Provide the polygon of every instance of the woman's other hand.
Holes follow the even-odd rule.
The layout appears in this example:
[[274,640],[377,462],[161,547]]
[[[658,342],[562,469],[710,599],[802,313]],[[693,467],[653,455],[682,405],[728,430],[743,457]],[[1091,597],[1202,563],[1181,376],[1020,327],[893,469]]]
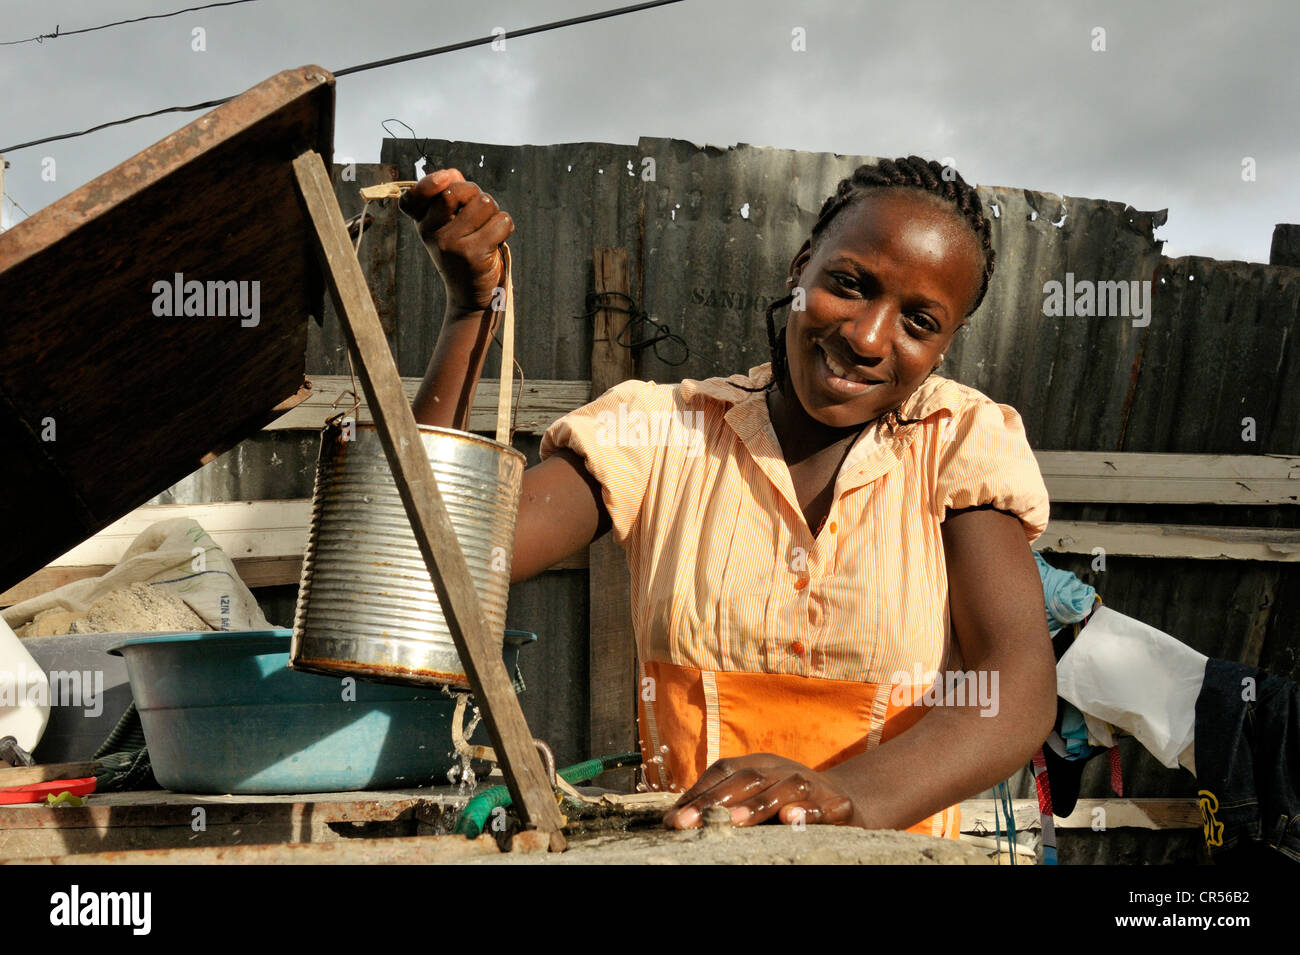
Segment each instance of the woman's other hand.
[[854,808],[850,798],[837,788],[828,776],[795,761],[771,754],[752,754],[747,756],[719,760],[710,766],[663,819],[667,828],[686,829],[699,827],[705,810],[717,804],[731,810],[733,825],[739,827],[756,825],[773,819],[786,824],[798,823],[846,825],[853,822]]
[[455,169],[441,169],[426,175],[402,196],[398,207],[418,223],[420,234],[444,282],[448,296],[448,313],[467,316],[492,310],[497,290],[504,282],[503,258],[498,247],[512,234],[514,227],[511,217],[499,208],[493,199]]

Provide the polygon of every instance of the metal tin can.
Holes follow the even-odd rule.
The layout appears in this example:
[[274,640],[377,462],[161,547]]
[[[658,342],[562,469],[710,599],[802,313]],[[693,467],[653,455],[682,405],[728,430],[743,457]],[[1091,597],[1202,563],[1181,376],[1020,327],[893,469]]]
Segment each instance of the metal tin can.
[[[374,425],[340,426],[335,420],[324,429],[318,460],[311,521],[291,642],[290,665],[293,669],[416,685],[446,685],[467,689],[469,684]],[[491,634],[499,648],[504,634],[515,526],[525,458],[517,449],[473,434],[421,425],[421,437],[441,495],[462,550]]]

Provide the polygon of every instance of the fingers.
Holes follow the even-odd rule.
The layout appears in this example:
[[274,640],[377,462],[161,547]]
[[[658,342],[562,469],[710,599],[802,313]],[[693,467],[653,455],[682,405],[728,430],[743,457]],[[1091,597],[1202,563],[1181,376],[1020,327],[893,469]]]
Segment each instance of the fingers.
[[460,181],[451,183],[435,195],[430,198],[423,216],[418,219],[420,234],[424,240],[430,241],[449,225],[460,219],[462,215],[472,215],[478,212],[484,204],[476,202],[483,194],[479,186],[473,183]]
[[[504,263],[498,248],[513,231],[513,222],[509,216],[498,208],[494,200],[471,184],[453,184],[449,191],[455,194],[471,188],[476,193],[465,201],[446,224],[431,233],[427,231],[427,224],[433,216],[427,216],[421,224],[421,233],[426,242],[434,245],[443,256],[454,256],[463,261],[476,276],[481,276],[492,285],[498,285],[504,281]],[[454,194],[452,200],[459,199]]]
[[[448,222],[435,230],[427,231],[428,216],[421,226],[422,233],[428,232],[425,238],[433,238],[441,244],[449,244],[458,239],[474,238],[476,242],[493,246],[504,240],[513,228],[507,226],[511,218],[500,210],[495,200],[472,184],[455,184],[448,191],[455,193],[466,188],[474,190],[474,194],[465,199]],[[494,242],[487,241],[497,234],[501,236]],[[453,201],[459,198],[454,194]]]
[[700,789],[709,783],[709,772],[705,773],[697,783],[686,795],[685,800],[665,816],[664,823],[666,827],[684,829],[700,826],[704,810],[714,805],[730,806],[734,803],[751,798],[768,786],[767,777],[752,768],[733,772],[725,769],[720,770],[723,776],[707,788]]
[[[745,827],[757,825],[773,819],[789,824],[802,820],[806,824],[844,825],[850,823],[853,813],[852,800],[838,794],[827,794],[802,775],[796,774],[775,778],[753,769],[730,771],[723,769],[710,780],[708,772],[664,819],[665,827],[683,829],[699,827],[705,810],[714,805],[726,806],[731,812],[734,827]],[[709,782],[714,783],[701,790],[700,786]]]
[[456,183],[465,183],[464,176],[457,170],[453,168],[434,171],[426,175],[413,187],[405,192],[399,201],[399,208],[416,220],[422,220],[434,203],[435,197],[439,197],[449,187]]
[[433,199],[419,227],[422,240],[444,251],[460,255],[475,268],[485,270],[500,259],[496,248],[514,232],[513,219],[500,209],[492,197],[483,192],[473,183],[454,183]]
[[807,801],[812,791],[812,785],[800,776],[794,775],[783,779],[742,801],[738,802],[731,806],[734,826],[741,827],[757,825],[770,819],[787,805],[816,805]]
[[824,804],[811,801],[794,802],[783,805],[778,812],[778,820],[785,824],[795,824],[801,822],[805,824],[847,825],[851,820],[853,807],[850,799],[840,797]]
[[674,808],[682,807],[696,798],[702,793],[712,788],[736,772],[730,767],[727,760],[719,760],[710,765],[701,775],[692,787],[680,796]]

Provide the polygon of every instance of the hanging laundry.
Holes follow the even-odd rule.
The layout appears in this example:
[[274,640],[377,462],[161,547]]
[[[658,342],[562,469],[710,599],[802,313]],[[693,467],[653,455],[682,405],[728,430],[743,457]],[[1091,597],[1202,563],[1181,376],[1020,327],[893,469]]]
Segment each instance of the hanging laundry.
[[1171,636],[1103,605],[1097,608],[1057,665],[1058,695],[1085,713],[1130,733],[1167,768],[1192,765],[1195,705],[1204,677],[1207,657]]
[[1096,589],[1085,583],[1072,572],[1053,567],[1035,550],[1034,555],[1042,582],[1049,633],[1054,637],[1066,625],[1082,621],[1094,607],[1097,598]]
[[1206,664],[1204,681],[1195,704],[1195,759],[1205,838],[1216,860],[1256,861],[1263,846],[1282,854],[1264,853],[1273,858],[1300,861],[1300,685],[1268,674],[1245,664],[1212,658]]

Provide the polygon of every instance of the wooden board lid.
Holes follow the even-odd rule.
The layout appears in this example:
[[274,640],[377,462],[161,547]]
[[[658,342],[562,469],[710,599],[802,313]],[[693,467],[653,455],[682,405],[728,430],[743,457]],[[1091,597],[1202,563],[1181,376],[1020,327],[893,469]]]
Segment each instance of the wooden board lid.
[[331,161],[335,78],[320,67],[308,66],[279,73],[76,190],[0,236],[0,591],[16,583],[247,437],[307,396],[305,356],[308,316],[321,320],[325,286],[311,229],[295,185],[291,161],[309,148]]

